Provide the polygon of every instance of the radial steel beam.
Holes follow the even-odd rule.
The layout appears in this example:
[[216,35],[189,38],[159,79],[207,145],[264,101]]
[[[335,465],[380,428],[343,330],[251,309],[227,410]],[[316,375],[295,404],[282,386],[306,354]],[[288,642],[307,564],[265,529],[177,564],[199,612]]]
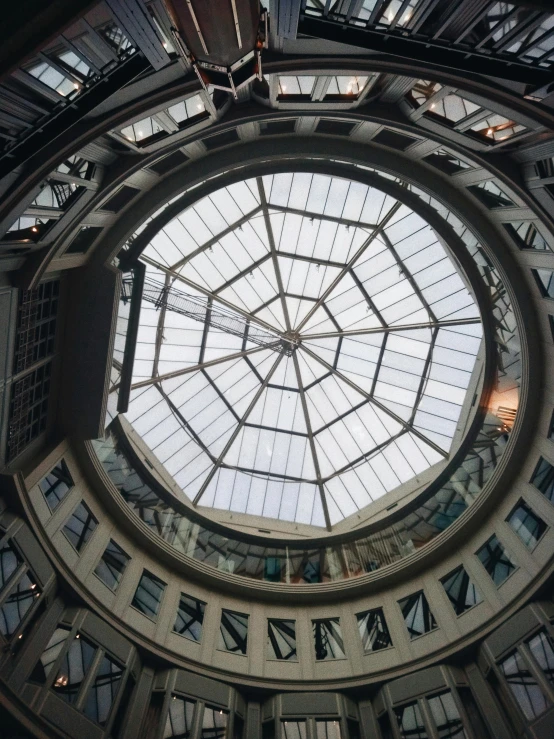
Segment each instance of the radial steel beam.
[[269,214],[265,191],[262,178],[258,176],[257,181],[258,190],[263,213],[264,221],[267,233],[271,256],[276,277],[279,295],[284,317],[286,329],[290,332],[292,328],[280,269],[273,231]]
[[392,326],[361,329],[356,329],[333,332],[326,332],[310,334],[301,334],[301,340],[310,340],[341,337],[346,338],[362,335],[381,333],[390,333],[413,330],[443,328],[477,324],[482,323],[480,318],[464,319],[441,320],[423,323],[392,325]]
[[284,355],[279,353],[279,355],[257,391],[249,405],[216,461],[214,465],[193,501],[194,506],[198,505],[199,501],[211,482],[221,465],[227,453],[228,453],[258,401],[268,385],[271,378],[277,369]]
[[[131,385],[132,390],[140,388],[166,380],[171,379],[206,369],[228,361],[233,361],[261,351],[270,349],[270,346],[257,346],[257,347],[235,353],[187,367],[168,373],[143,380]],[[115,385],[110,391],[111,392],[118,389],[119,385]],[[278,345],[279,341],[274,344]]]
[[437,320],[437,318],[432,309],[404,261],[400,257],[396,249],[388,237],[386,233],[384,233],[383,238],[391,255],[392,255],[398,267],[400,272],[405,278],[427,312],[433,322]]
[[304,351],[323,366],[353,389],[366,398],[374,405],[410,432],[422,440],[444,458],[448,458],[448,453],[412,426],[399,416],[344,375],[338,370],[333,367],[304,345],[300,344],[300,349]]
[[377,236],[381,234],[393,216],[398,211],[402,204],[398,200],[391,208],[381,221],[377,227],[363,243],[344,267],[331,283],[297,327],[297,331],[300,331],[304,325],[308,322],[317,310],[324,302],[344,277],[368,248]]
[[348,227],[373,229],[377,227],[377,224],[353,220],[341,217],[331,216],[326,214],[308,211],[287,206],[283,206],[272,204],[268,207],[273,211],[298,215],[313,220],[317,220],[326,221],[343,225]]
[[322,480],[315,441],[310,418],[297,355],[296,350],[292,356],[300,395],[301,403],[304,415],[310,448],[313,460],[314,468],[316,474],[317,484],[321,500],[325,523],[327,530],[331,531],[332,527],[324,488]]
[[164,336],[165,320],[167,308],[167,293],[171,283],[171,276],[166,274],[165,285],[166,290],[162,293],[162,304],[160,310],[156,332],[155,347],[153,364],[152,375],[154,377],[158,375],[159,362]]

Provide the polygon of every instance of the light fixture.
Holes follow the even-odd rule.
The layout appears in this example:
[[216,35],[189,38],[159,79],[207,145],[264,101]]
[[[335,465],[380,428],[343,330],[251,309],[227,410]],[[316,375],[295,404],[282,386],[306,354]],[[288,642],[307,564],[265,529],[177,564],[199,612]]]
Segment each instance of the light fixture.
[[487,135],[489,135],[489,136],[493,134],[493,129],[491,128],[490,127],[487,131]]
[[433,104],[431,104],[430,108],[433,109],[437,106],[436,105],[434,102]]
[[38,228],[35,226],[34,225],[31,229],[32,232],[36,233],[38,232]]

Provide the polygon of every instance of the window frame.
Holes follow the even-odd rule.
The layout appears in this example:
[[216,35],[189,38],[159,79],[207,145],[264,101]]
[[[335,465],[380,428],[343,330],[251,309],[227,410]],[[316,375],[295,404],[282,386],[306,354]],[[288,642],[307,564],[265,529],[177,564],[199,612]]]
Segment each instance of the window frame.
[[[540,666],[533,655],[528,643],[536,636],[542,632],[546,634],[552,644],[554,641],[552,627],[546,624],[542,624],[531,632],[497,657],[494,662],[494,675],[499,684],[501,691],[501,695],[510,710],[515,710],[516,714],[525,724],[529,724],[546,715],[554,706],[554,685],[549,682]],[[531,718],[527,718],[514,693],[501,667],[503,662],[516,653],[518,653],[528,671],[544,696],[547,705],[544,711]]]
[[[136,611],[155,623],[158,618],[163,600],[168,584],[152,573],[149,569],[143,568],[142,572],[138,581],[131,600],[130,606]],[[157,604],[157,608],[154,614],[150,614],[145,612],[139,607],[135,605],[136,596],[139,588],[142,582],[144,577],[149,577],[150,579],[158,584],[163,586],[160,598]]]
[[[500,588],[506,582],[518,571],[520,567],[513,559],[510,551],[504,544],[502,540],[498,537],[496,533],[493,533],[479,548],[474,555],[496,588]],[[503,549],[503,553],[511,564],[513,568],[501,582],[497,583],[479,556],[480,552],[485,549],[493,539],[496,539],[499,544]]]
[[[42,477],[38,484],[39,488],[51,514],[53,514],[59,507],[75,485],[74,481],[67,464],[64,458],[61,458],[50,470],[47,474]],[[69,486],[67,481],[57,477],[57,481],[54,485],[54,489],[61,483],[65,484],[69,487],[65,492],[62,497],[58,499],[57,503],[52,507],[49,502],[45,491],[42,486],[48,476],[54,474],[54,470],[61,466],[63,475],[70,481]],[[53,490],[53,486],[49,485],[48,493]]]
[[22,551],[12,536],[9,533],[0,538],[0,547],[7,543],[13,548],[19,560],[17,567],[12,571],[0,593],[0,612],[9,601],[10,596],[14,593],[24,577],[27,576],[33,583],[31,589],[35,591],[34,600],[22,617],[13,632],[9,635],[4,635],[0,630],[0,641],[6,645],[15,644],[22,638],[27,627],[34,617],[40,604],[44,599],[44,587],[29,564]]
[[[72,626],[65,624],[59,619],[50,631],[48,640],[42,645],[42,649],[28,675],[27,681],[40,686],[41,693],[57,695],[58,699],[75,710],[84,718],[95,726],[101,727],[108,736],[117,713],[126,683],[130,676],[130,660],[125,661],[115,656],[96,639],[80,628],[81,619]],[[65,701],[53,687],[62,666],[64,660],[75,640],[82,638],[95,649],[91,662],[82,680],[74,702]],[[121,675],[106,721],[102,724],[95,721],[85,713],[86,704],[105,657],[121,668]],[[64,643],[55,660],[51,663],[45,682],[39,682],[31,676],[40,661],[51,638],[57,629],[61,629],[67,632]]]
[[[546,521],[542,518],[524,498],[520,498],[510,511],[510,512],[506,518],[506,522],[514,533],[523,544],[529,552],[533,552],[540,543],[548,531],[550,527]],[[514,515],[520,509],[526,509],[527,516],[529,515],[544,527],[534,543],[530,545],[526,542],[511,522],[511,520]]]
[[[98,520],[85,500],[81,499],[78,504],[74,508],[63,524],[60,529],[65,538],[79,557],[81,556],[83,551],[85,550],[99,524]],[[66,528],[74,516],[76,512],[81,506],[85,508],[87,512],[85,527],[89,526],[90,521],[95,522],[87,538],[77,547],[71,540],[66,532]],[[78,537],[78,543],[82,537],[82,533]]]

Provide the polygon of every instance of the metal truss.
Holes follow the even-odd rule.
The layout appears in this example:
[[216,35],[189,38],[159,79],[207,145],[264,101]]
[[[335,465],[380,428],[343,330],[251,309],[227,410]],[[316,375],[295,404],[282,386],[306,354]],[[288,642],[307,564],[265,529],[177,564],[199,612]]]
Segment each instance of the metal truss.
[[[168,403],[173,415],[209,458],[212,466],[194,498],[194,506],[199,504],[220,470],[234,470],[258,478],[315,485],[319,494],[326,527],[332,529],[326,484],[349,470],[353,470],[408,432],[444,459],[449,453],[415,426],[415,417],[427,385],[439,329],[480,324],[480,318],[439,319],[385,232],[400,207],[400,202],[395,203],[376,224],[364,224],[372,230],[347,263],[328,260],[281,250],[273,232],[271,215],[277,212],[297,214],[303,217],[333,221],[346,226],[361,226],[346,219],[301,211],[268,203],[263,181],[260,176],[256,181],[260,205],[229,226],[224,233],[229,234],[246,224],[253,217],[263,216],[269,252],[236,273],[217,289],[209,290],[182,275],[180,271],[192,258],[205,252],[221,238],[215,236],[169,268],[144,255],[140,258],[166,275],[165,284],[147,278],[143,298],[160,309],[155,346],[153,377],[133,383],[132,390],[154,385]],[[377,237],[391,254],[401,279],[407,281],[429,318],[426,322],[388,324],[354,271]],[[402,418],[376,396],[376,387],[390,334],[427,330],[430,338],[409,419]],[[235,420],[235,426],[222,451],[215,457],[162,388],[164,380],[194,374],[200,371]],[[313,464],[314,478],[280,471],[268,471],[226,462],[225,458],[245,428],[281,433],[306,438]],[[322,474],[318,435],[368,405],[398,423],[398,430],[381,443],[372,446],[330,473]],[[203,327],[198,363],[164,374],[158,374],[165,319],[168,311],[174,311],[202,323]],[[277,293],[251,313],[222,298],[225,289],[250,273],[255,265],[272,261]],[[338,368],[344,341],[374,334],[383,335],[370,391],[366,390]],[[249,421],[249,416],[269,388],[297,394],[305,430],[283,429]],[[258,386],[245,412],[239,415],[207,370],[217,365],[243,360],[256,378]],[[327,303],[346,275],[350,277],[380,325],[367,328],[342,328]],[[360,400],[328,422],[315,429],[310,409],[309,391],[329,377],[359,393]],[[318,298],[290,294],[284,283],[280,261],[292,259],[323,267],[332,267],[339,272]],[[242,349],[206,362],[205,355],[211,327],[242,339]],[[271,381],[284,358],[290,358],[297,387],[286,387]],[[269,349],[279,354],[268,373],[262,373],[251,360],[252,355]],[[263,320],[256,314],[275,303],[280,304],[285,330]],[[289,302],[292,297],[313,303],[303,318],[295,324],[291,318]],[[320,307],[335,329],[320,331],[305,328]],[[303,356],[320,365],[323,371],[312,379],[303,378],[300,361]],[[328,361],[318,354],[317,341],[337,339],[333,361]],[[204,295],[199,297],[175,290],[175,282],[181,282]],[[259,345],[247,349],[249,340]]]

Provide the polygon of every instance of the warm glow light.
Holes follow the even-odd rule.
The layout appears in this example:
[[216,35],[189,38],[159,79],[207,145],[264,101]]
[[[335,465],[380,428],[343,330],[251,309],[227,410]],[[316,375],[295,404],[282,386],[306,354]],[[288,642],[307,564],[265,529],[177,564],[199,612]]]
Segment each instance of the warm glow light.
[[38,228],[34,226],[31,229],[31,231],[36,233],[37,231],[38,233]]
[[74,83],[73,86],[75,89],[79,89],[79,87],[80,87],[78,83]]
[[434,104],[431,104],[430,108],[433,109],[437,106],[433,103]]
[[491,128],[490,127],[487,131],[487,135],[489,135],[489,136],[493,134],[493,129]]
[[282,91],[285,92],[287,88],[286,85],[282,85]]

